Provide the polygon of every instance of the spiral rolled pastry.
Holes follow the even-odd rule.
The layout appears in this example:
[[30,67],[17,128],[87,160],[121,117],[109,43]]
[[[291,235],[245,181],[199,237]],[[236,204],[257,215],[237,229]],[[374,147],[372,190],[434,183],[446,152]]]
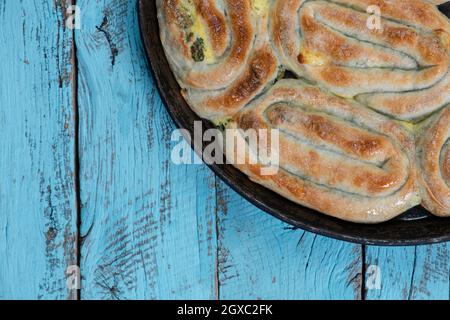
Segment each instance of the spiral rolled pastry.
[[449,1],[447,0],[425,0],[435,5],[439,5],[444,3]]
[[[271,14],[271,31],[274,44],[278,49],[283,63],[299,76],[309,78],[338,95],[350,97],[379,112],[401,120],[410,121],[419,120],[440,109],[450,102],[450,55],[450,25],[447,18],[439,12],[433,4],[423,0],[338,0],[334,1],[316,0],[277,0]],[[379,9],[379,25],[371,24]]]
[[157,0],[158,14],[162,42],[171,66],[183,90],[184,97],[194,111],[202,117],[212,120],[232,115],[265,89],[278,75],[278,60],[268,41],[268,5],[266,1],[253,0]]
[[261,175],[261,169],[265,165],[260,162],[252,164],[248,162],[235,165],[253,180],[297,203],[335,217],[353,222],[366,223],[375,223],[388,220],[419,204],[420,200],[416,179],[414,137],[400,125],[354,102],[328,93],[317,87],[308,85],[299,80],[281,80],[265,94],[233,117],[233,121],[229,124],[229,128],[238,128],[244,130],[279,129],[279,169],[275,175]]
[[450,216],[450,106],[447,106],[445,109],[428,120],[424,128],[418,135],[417,147],[420,182],[424,207],[425,207],[431,212],[439,216]]

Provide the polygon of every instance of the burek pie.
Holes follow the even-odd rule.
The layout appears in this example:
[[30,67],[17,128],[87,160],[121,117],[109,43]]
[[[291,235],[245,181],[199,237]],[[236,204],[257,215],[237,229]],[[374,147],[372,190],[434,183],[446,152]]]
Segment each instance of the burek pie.
[[[167,58],[188,105],[201,117],[224,127],[244,130],[275,129],[279,130],[279,171],[272,175],[261,175],[261,163],[236,164],[249,178],[294,202],[340,219],[361,223],[377,223],[391,219],[420,204],[436,215],[450,217],[450,21],[430,2],[421,0],[198,0],[157,0],[161,39]],[[367,22],[378,12],[379,27],[374,27]]]

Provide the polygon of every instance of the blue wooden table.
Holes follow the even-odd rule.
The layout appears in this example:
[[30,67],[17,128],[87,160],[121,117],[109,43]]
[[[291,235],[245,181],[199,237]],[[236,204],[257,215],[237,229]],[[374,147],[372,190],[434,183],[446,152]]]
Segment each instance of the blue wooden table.
[[[0,299],[266,299],[449,299],[450,246],[446,244],[420,247],[387,248],[369,247],[336,241],[294,229],[260,211],[229,189],[204,165],[176,166],[169,160],[173,144],[170,139],[174,126],[161,103],[145,58],[139,34],[135,0],[77,0],[81,15],[81,28],[74,30],[66,27],[68,0],[0,0]],[[77,291],[72,278],[81,273],[81,290]]]

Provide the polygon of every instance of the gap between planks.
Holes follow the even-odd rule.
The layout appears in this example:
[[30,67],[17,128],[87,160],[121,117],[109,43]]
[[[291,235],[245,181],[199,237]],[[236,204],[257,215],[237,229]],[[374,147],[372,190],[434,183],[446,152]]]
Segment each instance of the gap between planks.
[[[80,162],[80,149],[79,142],[80,144],[79,133],[80,126],[79,115],[78,92],[78,62],[76,36],[76,28],[72,28],[72,47],[71,51],[72,73],[72,106],[74,114],[74,159],[74,178],[76,214],[76,241],[75,245],[76,249],[76,261],[80,278],[79,283],[81,284],[80,288],[76,289],[75,296],[75,300],[81,300],[81,288],[82,284],[81,265],[81,245],[82,241],[81,230],[81,193]],[[62,6],[66,11],[70,5],[77,6],[77,0],[70,0],[66,6]]]

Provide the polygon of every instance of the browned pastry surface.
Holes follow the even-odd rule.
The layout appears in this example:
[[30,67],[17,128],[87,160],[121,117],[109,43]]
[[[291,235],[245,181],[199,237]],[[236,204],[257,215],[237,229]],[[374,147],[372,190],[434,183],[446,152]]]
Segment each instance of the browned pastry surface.
[[[448,141],[450,90],[450,21],[429,1],[417,0],[156,0],[162,41],[167,57],[188,104],[199,116],[218,124],[228,124],[228,128],[280,130],[279,170],[273,175],[260,174],[265,165],[264,161],[235,165],[253,180],[297,203],[338,218],[361,223],[374,223],[388,220],[421,203],[434,214],[442,216],[449,215],[450,146]],[[280,80],[285,69],[304,80]],[[247,142],[247,151],[255,152]]]
[[263,10],[257,11],[250,0],[226,0],[222,1],[200,0],[157,0],[162,41],[171,66],[183,89],[183,95],[195,111],[204,118],[213,119],[231,115],[244,106],[268,85],[277,78],[279,65],[277,57],[269,44],[267,28],[268,22],[268,12]]
[[[447,18],[440,13],[435,6],[422,0],[356,0],[322,1],[289,0],[287,1],[275,1],[271,15],[272,23],[272,37],[285,65],[300,76],[314,80],[334,93],[347,97],[351,97],[380,112],[401,120],[416,121],[440,109],[450,101],[450,75],[449,71],[450,25]],[[367,9],[376,5],[380,13],[380,28],[369,29],[368,22],[372,18]]]
[[263,96],[235,116],[229,126],[246,130],[251,129],[276,129],[280,131],[279,148],[280,168],[276,175],[261,175],[261,163],[253,165],[247,163],[236,166],[254,180],[298,203],[339,218],[351,221],[370,223],[385,221],[420,203],[415,183],[414,140],[411,134],[401,126],[378,114],[348,100],[334,96],[316,87],[305,84],[298,80],[284,80],[279,82]]
[[441,112],[433,117],[426,123],[418,136],[418,141],[417,145],[418,153],[418,163],[420,167],[421,187],[424,206],[429,210],[434,213],[441,216],[450,216],[450,106]]

